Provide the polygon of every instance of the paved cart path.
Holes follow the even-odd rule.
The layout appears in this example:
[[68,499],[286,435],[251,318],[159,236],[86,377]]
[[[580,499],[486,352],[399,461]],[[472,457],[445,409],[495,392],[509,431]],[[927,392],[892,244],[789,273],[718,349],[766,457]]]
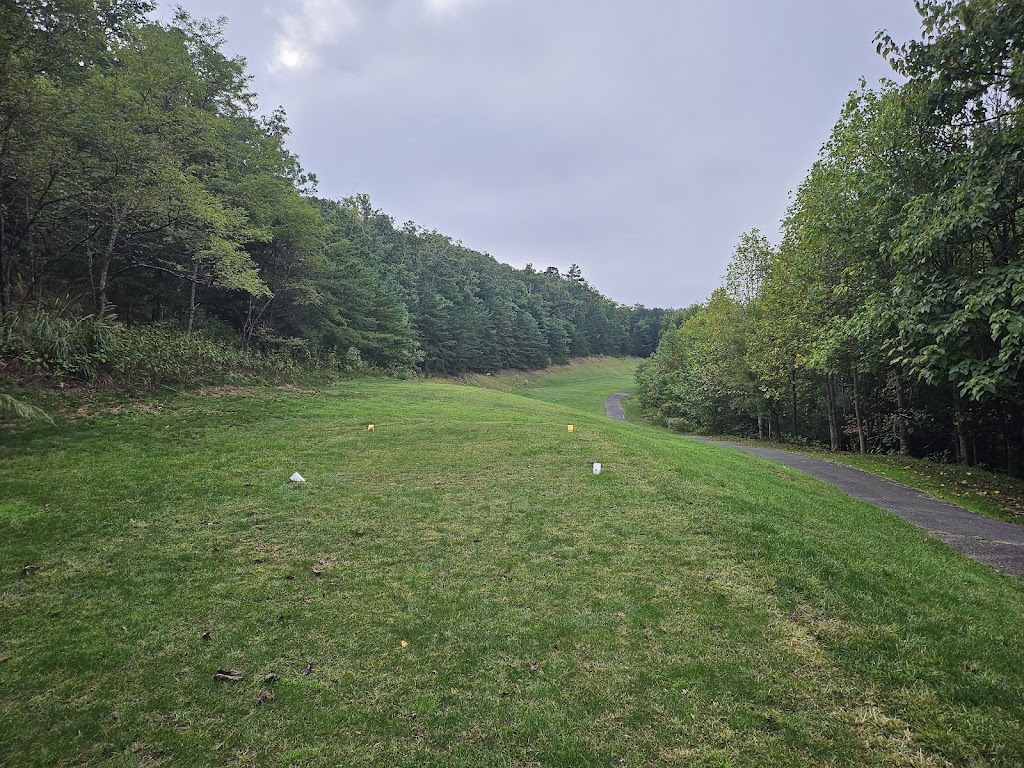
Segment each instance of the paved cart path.
[[[807,455],[780,450],[695,438],[729,447],[795,468],[831,484],[849,494],[909,520],[931,535],[949,544],[975,560],[985,563],[1001,571],[1024,578],[1024,527],[979,515],[916,490],[870,473]],[[606,400],[606,411],[610,417],[625,421],[620,401],[624,393],[617,393]]]
[[606,398],[605,405],[606,415],[611,418],[621,421],[626,421],[625,415],[621,403],[621,399],[625,396],[633,393],[630,392],[618,392]]

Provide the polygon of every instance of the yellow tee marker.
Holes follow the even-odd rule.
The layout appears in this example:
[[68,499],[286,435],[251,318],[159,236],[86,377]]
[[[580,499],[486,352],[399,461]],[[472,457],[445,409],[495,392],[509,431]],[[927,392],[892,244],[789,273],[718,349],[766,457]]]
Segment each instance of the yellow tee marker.
[[573,433],[574,431],[574,425],[570,424],[567,427],[567,432],[569,433]]
[[373,424],[369,424],[367,428],[368,433],[369,432],[374,432],[375,430],[375,425]]

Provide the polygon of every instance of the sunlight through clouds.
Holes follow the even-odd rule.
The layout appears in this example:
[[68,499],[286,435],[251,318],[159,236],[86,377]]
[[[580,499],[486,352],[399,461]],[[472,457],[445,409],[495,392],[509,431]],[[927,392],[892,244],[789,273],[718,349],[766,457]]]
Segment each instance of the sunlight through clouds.
[[274,56],[269,68],[272,72],[312,70],[318,63],[325,49],[338,43],[360,25],[372,20],[374,16],[387,16],[389,11],[399,11],[394,18],[425,16],[444,18],[449,17],[479,0],[355,0],[300,0],[292,4],[293,10],[282,15],[274,45]]
[[270,66],[271,71],[294,71],[308,69],[316,64],[318,50],[337,42],[348,32],[356,26],[358,19],[356,4],[350,0],[301,0],[298,10],[283,15],[280,31],[275,42],[274,58]]
[[452,13],[474,1],[472,0],[426,0],[426,7],[429,12],[440,15]]

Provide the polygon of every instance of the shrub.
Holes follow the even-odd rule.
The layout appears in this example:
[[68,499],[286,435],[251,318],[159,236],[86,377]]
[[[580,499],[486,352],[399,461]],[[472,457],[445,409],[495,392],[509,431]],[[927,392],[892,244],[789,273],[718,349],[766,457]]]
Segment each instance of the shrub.
[[60,383],[71,380],[93,383],[116,361],[119,345],[112,326],[93,317],[71,318],[52,314],[42,309],[36,309],[28,313],[9,313],[0,320],[0,352],[5,368],[12,375],[48,376]]
[[275,380],[296,378],[307,372],[342,372],[351,362],[329,355],[313,357],[304,352],[262,351],[247,349],[229,341],[200,333],[187,334],[172,326],[158,324],[132,327],[91,317],[69,318],[38,308],[29,312],[8,314],[0,318],[0,363],[7,379],[48,380],[58,386],[77,383],[135,388],[152,388],[162,384],[259,377]]

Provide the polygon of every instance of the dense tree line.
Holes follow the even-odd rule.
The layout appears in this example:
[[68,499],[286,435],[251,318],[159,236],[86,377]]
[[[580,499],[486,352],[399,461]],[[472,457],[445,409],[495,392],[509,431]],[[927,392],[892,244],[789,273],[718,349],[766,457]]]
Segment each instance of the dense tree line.
[[223,54],[223,22],[198,21],[181,11],[167,24],[148,19],[153,4],[140,0],[13,0],[0,5],[0,349],[5,356],[42,361],[44,355],[24,353],[32,325],[26,316],[88,314],[99,324],[137,327],[154,323],[186,333],[233,337],[248,350],[283,350],[294,356],[338,360],[338,364],[447,373],[538,367],[588,354],[650,354],[656,347],[663,311],[617,305],[589,286],[576,266],[563,275],[556,270],[512,269],[445,236],[410,223],[399,227],[364,196],[335,202],[316,198],[316,180],[285,147],[289,129],[282,111],[260,116],[244,60]]
[[922,39],[900,45],[882,33],[877,46],[907,82],[853,91],[820,156],[796,194],[784,222],[782,241],[776,248],[755,231],[741,238],[723,284],[705,304],[689,309],[668,325],[657,352],[641,373],[640,397],[652,412],[687,429],[818,440],[837,450],[894,451],[1022,472],[1024,381],[1024,280],[1020,216],[1024,200],[1024,7],[1005,0],[918,2],[923,22]]

